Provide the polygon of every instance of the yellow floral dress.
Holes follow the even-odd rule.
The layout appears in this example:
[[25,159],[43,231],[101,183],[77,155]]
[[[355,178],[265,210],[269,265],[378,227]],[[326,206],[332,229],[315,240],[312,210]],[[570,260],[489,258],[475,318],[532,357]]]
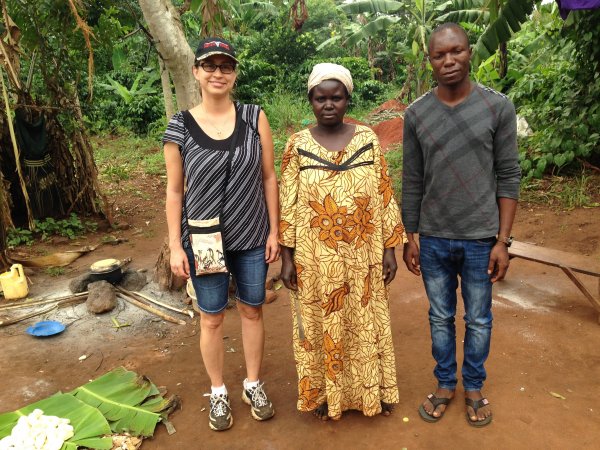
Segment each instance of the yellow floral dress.
[[280,243],[293,249],[299,288],[297,292],[290,291],[293,322],[293,345],[298,375],[298,410],[310,411],[327,401],[329,417],[339,419],[343,411],[350,409],[360,410],[369,417],[381,412],[380,402],[397,403],[399,399],[388,303],[388,293],[382,278],[382,261],[384,249],[402,244],[406,238],[385,161],[376,136],[369,127],[357,125],[352,141],[340,152],[328,151],[315,141],[308,129],[290,136],[282,159],[280,197],[281,206]]

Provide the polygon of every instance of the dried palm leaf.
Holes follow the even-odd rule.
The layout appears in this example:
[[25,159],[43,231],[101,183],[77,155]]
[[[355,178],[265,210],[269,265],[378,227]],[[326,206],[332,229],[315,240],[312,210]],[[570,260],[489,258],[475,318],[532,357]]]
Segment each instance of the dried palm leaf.
[[62,267],[67,266],[77,259],[81,256],[95,250],[100,244],[92,246],[84,246],[76,250],[71,250],[60,252],[58,252],[48,255],[29,257],[24,257],[17,254],[13,254],[9,255],[11,261],[22,264],[23,266],[36,268],[57,267]]

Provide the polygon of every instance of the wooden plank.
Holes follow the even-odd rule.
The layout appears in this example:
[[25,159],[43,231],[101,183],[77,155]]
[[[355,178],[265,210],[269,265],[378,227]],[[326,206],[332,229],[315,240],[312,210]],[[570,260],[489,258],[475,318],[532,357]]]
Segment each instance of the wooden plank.
[[561,268],[566,267],[573,271],[596,277],[600,277],[600,261],[590,257],[538,246],[522,242],[514,241],[509,250],[510,257],[517,257]]

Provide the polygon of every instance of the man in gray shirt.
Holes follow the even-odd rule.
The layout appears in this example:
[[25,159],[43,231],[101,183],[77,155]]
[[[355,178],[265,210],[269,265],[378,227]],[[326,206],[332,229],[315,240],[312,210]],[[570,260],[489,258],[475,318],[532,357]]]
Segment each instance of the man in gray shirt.
[[[510,234],[518,200],[520,177],[516,136],[516,116],[513,104],[502,94],[469,80],[471,52],[466,32],[458,24],[446,23],[434,29],[429,41],[429,56],[437,86],[410,105],[404,119],[402,217],[409,240],[404,246],[403,258],[408,270],[417,275],[422,274],[430,305],[429,316],[432,340],[432,353],[436,363],[434,374],[438,381],[438,387],[419,408],[420,416],[428,422],[436,422],[441,418],[456,389],[457,379],[455,316],[459,275],[464,304],[466,328],[462,373],[468,424],[475,426],[486,426],[492,418],[489,402],[481,393],[486,374],[484,364],[489,352],[492,322],[492,284],[504,278],[509,263],[508,248],[512,240]],[[419,233],[419,244],[415,240],[415,233]]]

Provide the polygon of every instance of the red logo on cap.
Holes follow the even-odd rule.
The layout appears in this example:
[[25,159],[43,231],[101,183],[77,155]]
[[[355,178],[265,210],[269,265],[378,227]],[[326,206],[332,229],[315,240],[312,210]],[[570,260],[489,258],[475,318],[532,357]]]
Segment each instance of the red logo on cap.
[[230,46],[222,42],[215,41],[211,41],[206,43],[203,46],[203,48],[216,47],[222,47],[227,50],[230,50]]

